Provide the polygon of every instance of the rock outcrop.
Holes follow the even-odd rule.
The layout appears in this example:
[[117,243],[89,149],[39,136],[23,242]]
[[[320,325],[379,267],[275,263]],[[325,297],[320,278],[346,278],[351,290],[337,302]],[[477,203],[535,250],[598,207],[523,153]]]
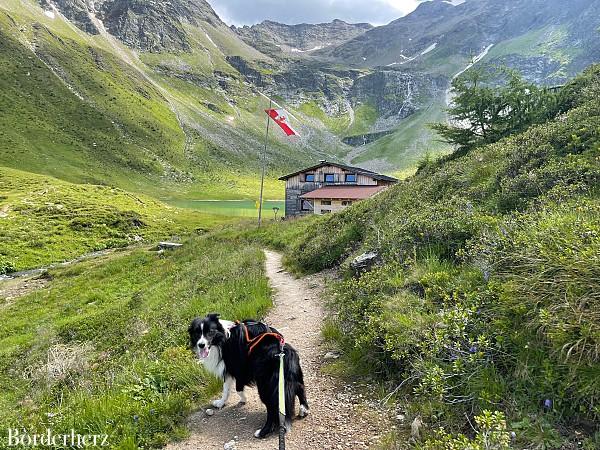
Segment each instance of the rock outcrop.
[[350,93],[352,105],[356,106],[365,103],[375,106],[379,117],[372,130],[378,132],[386,130],[395,126],[401,121],[426,105],[426,102],[442,93],[448,81],[445,77],[430,75],[426,73],[392,70],[377,70],[370,74],[357,79],[353,85]]
[[99,31],[90,18],[90,12],[93,12],[93,8],[90,4],[90,0],[40,0],[40,5],[46,9],[49,10],[55,7],[68,19],[79,28],[87,33],[94,35],[99,34]]
[[185,23],[197,25],[201,23],[206,23],[213,26],[225,26],[209,4],[204,0],[155,0],[151,1],[141,0],[39,0],[42,6],[48,8],[54,6],[67,18],[85,32],[98,35],[99,31],[91,18],[94,17],[101,21],[105,28],[114,36],[129,47],[148,52],[185,52],[191,50],[191,44],[184,28]]

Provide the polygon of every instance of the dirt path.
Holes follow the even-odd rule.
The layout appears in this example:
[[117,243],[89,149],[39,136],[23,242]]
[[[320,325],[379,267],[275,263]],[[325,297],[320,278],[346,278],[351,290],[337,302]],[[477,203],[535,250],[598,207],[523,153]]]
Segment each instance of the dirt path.
[[[287,450],[324,449],[365,449],[375,442],[386,423],[384,415],[368,405],[369,401],[361,394],[357,394],[352,386],[345,386],[337,380],[323,374],[321,369],[326,351],[322,346],[320,333],[323,317],[321,296],[324,278],[321,274],[297,280],[282,269],[281,255],[266,250],[266,270],[272,286],[275,290],[275,305],[266,319],[267,323],[274,326],[283,333],[287,341],[300,352],[310,410],[308,418],[295,420],[286,440]],[[244,405],[237,405],[237,395],[232,395],[227,406],[209,417],[204,408],[190,417],[189,426],[192,435],[187,441],[170,444],[166,449],[199,450],[208,450],[228,448],[238,450],[277,450],[278,443],[276,435],[261,441],[253,437],[253,432],[261,427],[265,419],[265,410],[255,390],[251,388],[248,392],[248,402]]]
[[0,279],[0,312],[3,309],[8,307],[13,304],[15,300],[30,293],[44,288],[49,284],[49,280],[44,278],[34,277],[33,278],[21,279],[9,279],[5,281]]

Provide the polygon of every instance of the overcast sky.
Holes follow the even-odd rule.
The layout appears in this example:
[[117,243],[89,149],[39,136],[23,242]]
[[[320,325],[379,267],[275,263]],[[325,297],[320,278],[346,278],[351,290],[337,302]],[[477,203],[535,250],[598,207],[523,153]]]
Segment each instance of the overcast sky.
[[421,0],[208,0],[222,19],[230,25],[249,25],[261,22],[267,19],[289,24],[328,22],[336,18],[351,22],[367,22],[377,25],[386,24],[414,10]]

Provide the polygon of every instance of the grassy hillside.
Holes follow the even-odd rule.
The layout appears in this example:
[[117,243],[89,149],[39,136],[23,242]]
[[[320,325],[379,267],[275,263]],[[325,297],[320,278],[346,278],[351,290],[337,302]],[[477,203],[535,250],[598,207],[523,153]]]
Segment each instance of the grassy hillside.
[[549,74],[548,77],[549,81],[558,80],[571,76],[573,71],[571,65],[583,52],[582,48],[578,48],[568,41],[569,35],[569,30],[567,25],[549,25],[536,30],[531,31],[521,36],[501,42],[497,46],[493,47],[486,57],[484,61],[488,62],[492,61],[496,64],[500,64],[506,60],[505,58],[516,55],[520,57],[543,57],[547,58],[549,62],[556,65],[556,72]]
[[591,449],[600,446],[600,385],[598,281],[600,277],[600,104],[600,68],[596,65],[563,89],[568,112],[552,121],[463,155],[423,164],[415,176],[371,200],[356,205],[339,214],[261,231],[261,239],[286,249],[288,266],[297,271],[316,271],[339,264],[345,269],[350,258],[367,250],[377,251],[382,259],[374,270],[357,278],[349,275],[332,290],[332,322],[325,332],[345,353],[346,372],[372,375],[381,379],[397,409],[408,417],[392,439],[396,448],[405,448],[412,420],[419,416],[427,426],[421,430],[426,439],[415,446],[423,449],[490,448],[484,439],[493,439],[494,448],[534,448],[572,448],[580,442],[580,448]]
[[445,106],[442,99],[434,99],[429,106],[404,119],[393,133],[365,146],[351,162],[356,165],[371,163],[401,171],[417,167],[420,161],[427,155],[433,157],[448,153],[451,149],[447,144],[440,142],[434,132],[428,128],[429,124],[446,120]]
[[76,185],[48,177],[0,167],[0,274],[32,268],[78,257],[86,253],[113,247],[122,247],[142,242],[150,243],[196,232],[202,233],[230,219],[196,213],[192,211],[170,207],[144,195],[132,194],[117,188],[94,185]]
[[53,176],[73,182],[111,183],[133,187],[136,183],[148,184],[151,179],[160,177],[161,169],[159,161],[174,161],[182,156],[184,137],[175,117],[165,104],[159,92],[147,84],[139,74],[129,68],[105,50],[91,47],[70,37],[61,38],[43,26],[25,28],[27,37],[35,48],[36,54],[19,42],[18,29],[8,14],[0,12],[2,34],[0,55],[3,68],[1,106],[2,121],[1,164]]
[[[200,237],[186,241],[183,249],[161,255],[141,250],[50,271],[46,288],[21,298],[0,301],[0,416],[2,429],[26,428],[31,433],[51,427],[55,434],[68,434],[73,428],[81,433],[109,435],[110,448],[130,449],[162,447],[168,440],[185,434],[184,419],[190,410],[214,395],[220,387],[201,368],[188,348],[187,328],[192,318],[216,311],[231,317],[261,317],[271,304],[269,287],[263,272],[263,252],[255,246]],[[6,448],[7,434],[0,435],[0,447]]]
[[[108,35],[90,36],[59,16],[47,17],[35,1],[22,2],[7,1],[0,5],[0,61],[4,74],[0,82],[0,165],[50,176],[75,183],[105,184],[162,198],[255,198],[258,192],[259,154],[263,149],[266,99],[258,94],[226,60],[228,55],[239,55],[251,59],[263,56],[241,42],[229,31],[207,23],[187,30],[193,46],[188,53],[142,53],[138,56]],[[325,157],[331,159],[336,149],[326,132],[297,125],[312,139],[302,141],[284,139],[281,133],[273,133],[269,146],[269,180],[266,191],[269,198],[282,198],[282,189],[276,178],[291,169]]]

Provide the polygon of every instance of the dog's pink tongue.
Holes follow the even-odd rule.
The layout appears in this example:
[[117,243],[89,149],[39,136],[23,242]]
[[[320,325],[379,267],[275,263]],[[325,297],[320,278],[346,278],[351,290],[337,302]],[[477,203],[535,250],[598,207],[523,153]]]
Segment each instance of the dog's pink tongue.
[[206,347],[202,349],[200,354],[201,358],[207,358],[209,354],[209,350],[208,347]]

